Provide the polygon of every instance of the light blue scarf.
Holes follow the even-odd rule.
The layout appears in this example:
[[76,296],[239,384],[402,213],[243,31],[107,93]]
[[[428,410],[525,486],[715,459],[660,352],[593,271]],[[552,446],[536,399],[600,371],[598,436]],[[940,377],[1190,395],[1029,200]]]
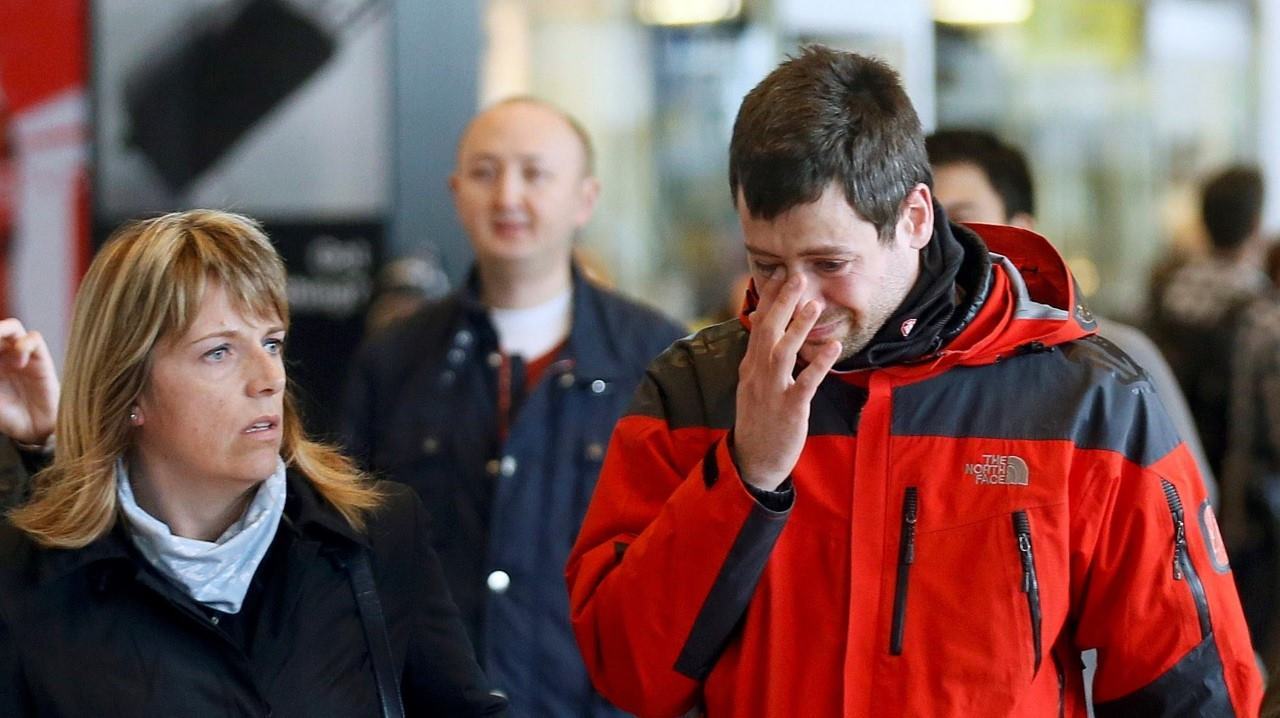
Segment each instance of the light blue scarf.
[[124,461],[117,460],[117,494],[130,537],[141,554],[159,571],[174,582],[196,601],[225,613],[239,613],[253,575],[270,546],[279,525],[286,499],[285,463],[279,459],[275,472],[262,483],[243,515],[213,543],[174,535],[166,524],[149,514],[137,504]]

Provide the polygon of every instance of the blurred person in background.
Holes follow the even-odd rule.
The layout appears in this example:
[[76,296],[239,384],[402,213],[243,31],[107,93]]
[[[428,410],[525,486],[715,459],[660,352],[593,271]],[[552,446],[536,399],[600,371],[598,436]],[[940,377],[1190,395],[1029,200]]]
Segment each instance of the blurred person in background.
[[[935,197],[952,221],[966,223],[1004,224],[1036,231],[1034,186],[1024,153],[987,131],[970,129],[942,129],[926,138],[926,145],[933,170]],[[1211,501],[1217,504],[1217,486],[1185,398],[1170,367],[1153,342],[1138,328],[1094,314],[1099,336],[1112,342],[1146,370],[1175,427],[1194,455]]]
[[0,430],[31,451],[52,446],[52,464],[35,476],[32,496],[0,528],[0,716],[307,716],[498,715],[505,702],[488,692],[428,538],[429,521],[417,497],[402,487],[371,484],[341,453],[305,438],[289,394],[283,352],[289,319],[283,263],[256,223],[238,215],[198,209],[126,225],[114,234],[92,263],[75,303],[62,390],[43,339],[13,319],[0,320]]
[[1264,293],[1270,283],[1262,268],[1264,242],[1260,229],[1264,195],[1262,172],[1252,167],[1236,166],[1216,174],[1204,186],[1201,197],[1202,219],[1212,247],[1209,255],[1188,261],[1170,274],[1152,310],[1150,334],[1169,363],[1188,402],[1213,474],[1222,477],[1222,464],[1226,453],[1228,409],[1232,365],[1239,343],[1237,332],[1244,309]]
[[448,279],[435,257],[408,256],[388,262],[379,272],[375,281],[374,295],[366,313],[365,336],[373,336],[399,321],[417,312],[427,303],[446,295],[450,288]]
[[1271,283],[1270,291],[1280,297],[1280,237],[1274,236],[1267,243],[1264,264],[1264,270],[1268,277]]
[[1241,310],[1230,360],[1230,390],[1226,456],[1224,460],[1222,516],[1227,545],[1237,567],[1235,573],[1245,611],[1257,645],[1273,678],[1280,670],[1280,609],[1275,598],[1280,595],[1280,285],[1280,245],[1273,240],[1268,246],[1264,266],[1271,282],[1260,297]]
[[543,100],[519,98],[500,102],[481,112],[463,132],[450,185],[458,216],[474,250],[475,265],[465,285],[371,340],[360,352],[353,370],[346,411],[348,445],[370,469],[416,489],[437,521],[436,542],[452,591],[491,680],[510,700],[513,716],[606,716],[619,714],[593,691],[570,630],[563,567],[596,482],[613,425],[629,401],[648,361],[684,333],[683,327],[592,282],[573,258],[575,235],[591,219],[599,190],[590,140],[578,122]]
[[651,364],[631,409],[617,424],[596,492],[567,567],[575,631],[597,687],[621,706],[643,715],[768,716],[1083,716],[1080,650],[1098,648],[1097,709],[1099,716],[1253,715],[1262,687],[1232,580],[1216,563],[1208,503],[1193,457],[1173,428],[1142,370],[1109,342],[1097,339],[1064,262],[1041,237],[1013,226],[952,224],[935,201],[921,125],[896,73],[881,61],[811,45],[772,72],[742,100],[729,146],[729,188],[742,225],[754,286],[740,321],[716,325],[678,342]]

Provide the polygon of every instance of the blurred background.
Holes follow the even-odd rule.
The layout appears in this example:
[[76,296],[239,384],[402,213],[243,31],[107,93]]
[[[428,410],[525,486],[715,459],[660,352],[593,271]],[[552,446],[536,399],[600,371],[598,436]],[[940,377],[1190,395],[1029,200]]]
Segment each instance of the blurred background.
[[[295,322],[290,348],[317,427],[325,428],[346,361],[361,335],[380,269],[397,260],[427,267],[439,284],[464,276],[470,256],[445,185],[459,132],[478,107],[506,95],[532,93],[561,105],[582,120],[596,141],[603,192],[597,215],[582,237],[583,257],[623,290],[691,323],[717,313],[745,262],[726,182],[729,129],[742,95],[797,46],[813,41],[879,55],[898,68],[926,126],[986,127],[1026,150],[1034,168],[1040,227],[1068,258],[1095,308],[1122,319],[1142,314],[1149,269],[1171,253],[1202,251],[1196,191],[1207,174],[1231,162],[1256,162],[1272,177],[1280,158],[1280,6],[1267,0],[424,0],[0,0],[0,309],[47,333],[60,356],[72,293],[94,247],[126,218],[195,206],[237,209],[263,221],[289,263]],[[1267,203],[1265,229],[1280,226],[1280,201]]]

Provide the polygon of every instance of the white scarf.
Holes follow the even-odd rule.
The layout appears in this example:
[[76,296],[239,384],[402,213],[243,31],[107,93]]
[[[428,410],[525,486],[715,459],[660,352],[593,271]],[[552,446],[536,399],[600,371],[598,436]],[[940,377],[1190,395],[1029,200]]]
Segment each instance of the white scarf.
[[173,581],[195,600],[217,610],[234,614],[240,611],[253,575],[271,544],[282,517],[286,496],[285,462],[278,460],[276,470],[259,487],[244,514],[213,542],[175,536],[166,524],[149,514],[137,504],[124,461],[120,458],[117,462],[117,494],[130,537],[141,554],[160,572]]

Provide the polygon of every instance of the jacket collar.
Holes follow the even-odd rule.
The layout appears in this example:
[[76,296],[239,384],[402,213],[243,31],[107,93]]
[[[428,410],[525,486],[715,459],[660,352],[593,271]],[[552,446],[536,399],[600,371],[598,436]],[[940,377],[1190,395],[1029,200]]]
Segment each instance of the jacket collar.
[[287,477],[288,489],[283,524],[291,527],[299,536],[318,539],[322,543],[333,543],[328,538],[337,537],[342,543],[353,543],[369,547],[369,536],[354,529],[337,510],[323,500],[311,482],[296,471],[290,471]]
[[[145,561],[133,547],[122,522],[117,518],[109,531],[103,536],[79,549],[42,549],[36,568],[38,582],[44,584],[80,570],[106,571],[115,568],[136,572],[139,562]],[[352,528],[336,510],[323,501],[309,481],[291,468],[287,475],[287,498],[281,527],[288,527],[300,536],[314,538],[323,543],[334,543],[331,537],[336,537],[342,542],[369,546],[368,537]]]
[[[605,291],[586,277],[575,261],[571,265],[572,318],[564,359],[572,363],[574,373],[584,377],[608,379],[617,377],[627,371],[620,349],[614,345],[615,328],[610,326],[610,318],[604,307]],[[479,273],[473,266],[465,283],[455,294],[462,314],[462,319],[481,335],[482,342],[487,346],[497,347],[497,339],[488,312],[488,307],[481,301]]]

